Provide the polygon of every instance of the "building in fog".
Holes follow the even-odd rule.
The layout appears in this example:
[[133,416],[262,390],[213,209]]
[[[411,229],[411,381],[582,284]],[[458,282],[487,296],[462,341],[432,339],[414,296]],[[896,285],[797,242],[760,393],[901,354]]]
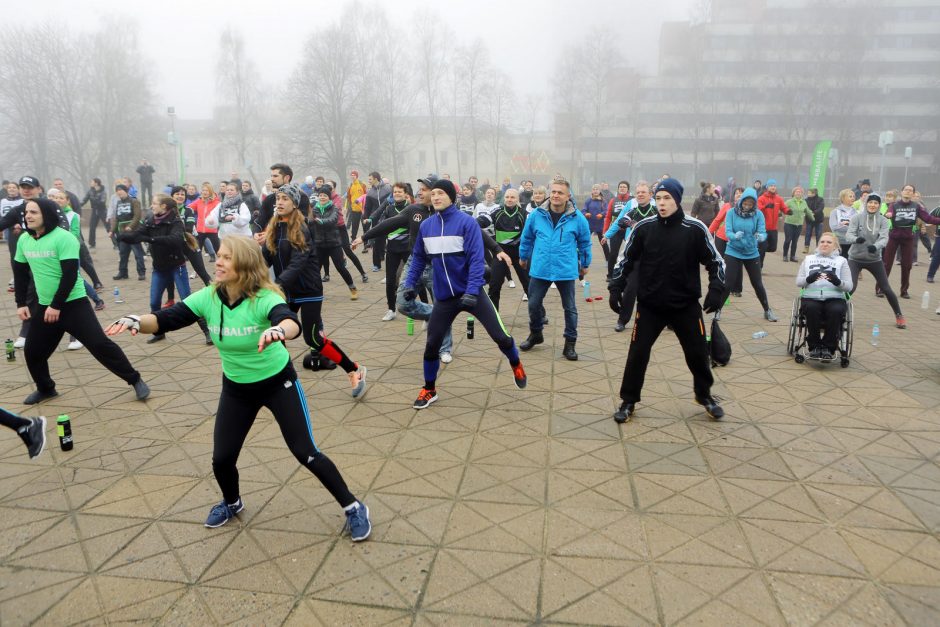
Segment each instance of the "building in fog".
[[[889,3],[870,0],[712,0],[711,15],[701,23],[667,23],[662,26],[658,73],[634,81],[635,89],[610,90],[610,125],[597,140],[583,133],[572,170],[580,169],[582,184],[594,178],[597,160],[597,178],[638,177],[654,178],[667,171],[687,182],[706,179],[723,184],[730,175],[742,182],[775,177],[783,188],[806,183],[814,146],[818,141],[831,140],[833,149],[826,195],[866,177],[878,184],[882,155],[878,143],[880,131],[893,130],[894,144],[885,148],[885,186],[900,186],[906,166],[910,169],[909,179],[936,193],[940,160],[940,5],[935,0],[894,0]],[[911,159],[905,159],[905,148],[911,147]]]

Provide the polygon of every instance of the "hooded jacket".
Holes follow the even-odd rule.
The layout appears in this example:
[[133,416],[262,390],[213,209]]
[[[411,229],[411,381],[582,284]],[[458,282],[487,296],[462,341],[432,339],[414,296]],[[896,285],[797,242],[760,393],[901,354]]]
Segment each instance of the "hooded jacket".
[[764,191],[760,196],[758,200],[758,208],[764,215],[766,227],[767,231],[777,231],[779,218],[780,214],[788,215],[789,211],[784,201],[780,195],[776,193],[772,193],[768,191]]
[[[728,211],[725,217],[725,230],[728,241],[725,254],[742,260],[751,259],[759,257],[758,244],[766,240],[767,236],[764,213],[755,208],[749,213],[745,212],[742,206],[743,202],[746,198],[757,200],[755,190],[747,188],[733,209]],[[736,237],[739,232],[741,237]]]
[[637,223],[626,240],[624,258],[615,268],[610,284],[611,292],[624,292],[627,278],[638,262],[637,301],[653,311],[672,311],[684,309],[697,302],[701,296],[700,265],[705,265],[709,275],[709,290],[724,291],[724,262],[714,245],[706,227],[701,221],[686,216],[680,206],[674,214],[663,218],[658,213]]
[[436,299],[443,300],[459,297],[464,294],[479,295],[484,282],[485,263],[482,232],[476,221],[453,204],[442,211],[436,211],[420,224],[418,237],[414,246],[408,274],[402,283],[405,287],[415,287],[428,262],[432,265],[433,292]]
[[[890,228],[889,222],[880,212],[870,213],[865,209],[852,217],[846,231],[846,240],[852,243],[847,256],[850,260],[863,263],[878,262],[882,261],[882,253],[888,241]],[[862,236],[866,241],[860,244],[855,241]],[[868,247],[873,245],[877,250],[873,253],[869,251]]]
[[[78,275],[79,263],[79,241],[68,231],[67,224],[63,225],[63,215],[58,205],[52,200],[45,198],[31,199],[38,204],[43,220],[43,235],[22,224],[28,237],[20,237],[17,241],[17,250],[13,263],[15,300],[18,307],[26,306],[28,287],[35,282],[37,298],[40,304],[60,310],[66,302],[86,298],[83,282]],[[41,240],[45,249],[35,256],[45,259],[51,256],[60,261],[56,268],[44,263],[40,269],[38,261],[31,277],[29,259],[33,256],[24,248],[32,248],[31,244]],[[25,201],[21,207],[21,211],[25,212],[25,204],[30,201]]]
[[713,221],[719,210],[719,200],[717,196],[703,194],[694,201],[690,215],[708,225]]
[[[848,293],[852,290],[853,284],[848,263],[839,253],[838,249],[833,250],[829,255],[824,255],[818,250],[814,253],[806,256],[801,263],[796,279],[796,285],[802,288],[801,297],[806,299],[817,300],[825,300],[835,298],[844,299]],[[838,277],[840,282],[838,286],[827,280],[820,278],[809,284],[807,278],[815,272]]]
[[321,206],[317,203],[312,207],[309,222],[315,244],[318,248],[333,248],[342,246],[342,240],[339,232],[338,223],[338,211],[331,201],[325,206]]
[[172,210],[166,214],[166,218],[158,223],[153,215],[149,216],[133,231],[118,233],[118,240],[132,243],[149,242],[152,261],[155,270],[168,270],[178,267],[186,262],[185,251],[184,225],[177,211]]
[[305,243],[305,250],[297,249],[288,238],[288,224],[279,220],[270,226],[275,229],[276,252],[271,253],[265,242],[260,249],[267,264],[274,269],[275,281],[284,291],[288,303],[322,301],[323,291],[320,273],[320,264],[311,234],[307,226],[302,227]]
[[589,268],[592,258],[590,228],[586,218],[569,202],[558,222],[554,223],[549,213],[550,201],[546,201],[542,205],[531,213],[527,219],[522,233],[519,254],[520,260],[530,261],[528,269],[530,277],[551,281],[576,280],[580,278],[580,268]]

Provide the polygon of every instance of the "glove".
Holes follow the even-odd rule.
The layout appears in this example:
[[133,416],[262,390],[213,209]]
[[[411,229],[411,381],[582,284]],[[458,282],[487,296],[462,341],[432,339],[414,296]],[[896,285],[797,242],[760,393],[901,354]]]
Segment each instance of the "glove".
[[758,234],[757,233],[756,238],[758,242],[764,242],[767,238],[767,237],[766,233],[762,234]]
[[744,234],[742,231],[738,231],[734,233],[734,238],[735,240],[739,240],[743,238]]
[[816,282],[820,276],[820,271],[812,271],[806,278],[806,284],[809,285]]
[[837,275],[833,273],[829,273],[827,276],[828,276],[828,280],[831,284],[835,286],[839,286],[840,285],[842,281],[841,280]]
[[863,237],[860,236],[856,238],[855,243],[860,244],[866,243],[864,242],[867,240]]
[[872,245],[869,245],[867,248],[868,252],[872,254],[876,254],[877,253],[877,249],[876,246]]
[[621,312],[621,306],[622,292],[610,291],[608,304],[613,311],[618,314]]
[[722,301],[723,291],[715,288],[709,288],[709,289],[703,302],[703,311],[706,313],[713,313],[721,309],[723,303]]
[[626,229],[627,228],[629,224],[629,220],[626,218],[620,218],[617,222],[617,226],[622,229]]
[[475,295],[466,293],[461,296],[460,303],[463,308],[470,309],[474,309],[477,305],[478,301],[478,297]]
[[136,315],[128,315],[118,319],[109,326],[117,326],[119,325],[130,331],[132,335],[137,335],[140,331],[140,317]]
[[416,290],[412,287],[406,287],[403,293],[404,300],[408,302],[412,302],[416,300],[417,294]]
[[261,338],[268,344],[286,340],[286,331],[280,326],[272,326],[262,332]]

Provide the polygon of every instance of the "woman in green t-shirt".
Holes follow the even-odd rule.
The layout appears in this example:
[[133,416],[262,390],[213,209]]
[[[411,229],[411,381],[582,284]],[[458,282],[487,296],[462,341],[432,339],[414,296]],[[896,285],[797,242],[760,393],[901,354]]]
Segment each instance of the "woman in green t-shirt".
[[336,466],[316,445],[304,392],[283,342],[301,335],[298,319],[288,306],[280,289],[271,281],[259,247],[249,238],[233,235],[224,238],[217,252],[214,283],[171,307],[143,316],[127,315],[108,326],[107,333],[112,336],[129,329],[134,336],[140,333],[163,333],[182,328],[204,318],[222,360],[223,382],[214,430],[213,469],[224,499],[212,508],[205,523],[210,528],[219,527],[243,510],[236,463],[245,440],[259,410],[265,406],[272,412],[292,453],[298,461],[312,472],[345,510],[352,541],[366,540],[371,531],[368,508],[351,493]]
[[[24,207],[25,234],[19,238],[13,265],[17,314],[21,320],[33,319],[26,338],[25,355],[28,369],[38,388],[24,400],[24,404],[33,404],[58,395],[49,371],[48,361],[65,333],[71,333],[103,365],[134,388],[138,400],[144,400],[149,396],[150,390],[119,347],[105,336],[86,296],[82,281],[78,275],[79,261],[79,242],[73,235],[59,226],[59,209],[54,201],[42,198],[28,201]],[[38,303],[31,309],[27,304],[27,293],[31,272]]]

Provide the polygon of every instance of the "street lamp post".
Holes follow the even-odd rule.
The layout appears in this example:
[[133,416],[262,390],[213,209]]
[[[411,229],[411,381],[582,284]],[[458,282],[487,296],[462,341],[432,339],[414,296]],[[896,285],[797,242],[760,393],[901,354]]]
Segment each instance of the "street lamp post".
[[903,184],[906,185],[908,181],[908,173],[910,162],[912,158],[912,147],[909,146],[905,148],[904,156],[905,160],[905,170],[904,175]]
[[884,165],[887,147],[893,144],[893,131],[882,131],[879,135],[879,139],[878,144],[881,149],[880,176],[879,177],[879,191],[884,189],[884,185],[883,181],[884,177]]
[[177,185],[183,185],[185,180],[185,166],[183,156],[182,142],[175,131],[175,121],[176,115],[174,106],[167,106],[167,114],[171,122],[171,130],[168,136],[168,143],[176,148],[174,149],[177,173]]

